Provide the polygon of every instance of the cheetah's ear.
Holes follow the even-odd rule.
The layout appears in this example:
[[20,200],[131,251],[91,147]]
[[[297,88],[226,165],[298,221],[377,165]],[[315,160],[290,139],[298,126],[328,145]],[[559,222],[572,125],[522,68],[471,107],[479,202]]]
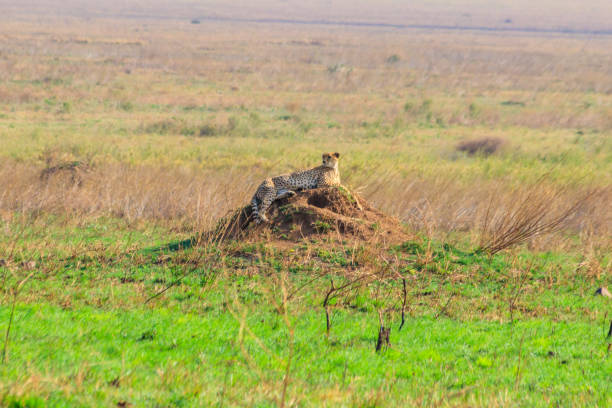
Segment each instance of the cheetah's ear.
[[331,155],[337,159],[341,156],[340,155],[338,152],[335,152]]

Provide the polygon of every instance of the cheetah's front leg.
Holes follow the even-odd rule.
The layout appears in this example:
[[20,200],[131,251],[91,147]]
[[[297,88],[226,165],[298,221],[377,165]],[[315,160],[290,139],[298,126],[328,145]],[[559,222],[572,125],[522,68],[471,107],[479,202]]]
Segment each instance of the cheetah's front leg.
[[268,209],[276,197],[274,191],[268,191],[265,196],[261,199],[261,204],[259,208],[258,214],[258,218],[256,221],[257,225],[258,224],[262,222],[267,222],[269,221],[265,214]]
[[268,190],[263,198],[262,198],[260,207],[258,213],[258,218],[256,221],[258,224],[262,222],[267,222],[269,221],[265,214],[267,210],[271,205],[275,201],[283,198],[295,196],[296,194],[294,191],[285,189],[280,189],[276,191],[276,193],[272,190]]
[[296,195],[296,192],[291,190],[285,189],[279,189],[276,194],[275,200],[284,199],[282,198],[292,197]]

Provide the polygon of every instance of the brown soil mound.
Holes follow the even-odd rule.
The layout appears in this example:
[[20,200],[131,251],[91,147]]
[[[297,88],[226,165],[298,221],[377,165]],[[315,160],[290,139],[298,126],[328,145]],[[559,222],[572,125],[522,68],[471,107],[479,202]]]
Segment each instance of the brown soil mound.
[[223,239],[256,239],[263,236],[274,239],[297,241],[313,235],[340,234],[339,238],[350,238],[364,240],[378,239],[388,242],[399,242],[407,238],[399,221],[378,211],[357,195],[348,191],[342,187],[332,187],[300,191],[295,196],[275,201],[266,214],[270,222],[257,225],[253,220],[250,205],[238,210],[222,221],[214,232],[217,237]]

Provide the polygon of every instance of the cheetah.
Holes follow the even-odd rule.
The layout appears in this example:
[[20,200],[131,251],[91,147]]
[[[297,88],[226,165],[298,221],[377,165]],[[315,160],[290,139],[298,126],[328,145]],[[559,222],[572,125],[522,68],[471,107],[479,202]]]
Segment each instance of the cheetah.
[[334,153],[324,153],[322,156],[322,165],[307,170],[281,175],[271,178],[267,178],[258,188],[251,201],[252,211],[255,220],[257,224],[268,221],[265,212],[275,200],[293,196],[296,194],[295,190],[303,190],[331,186],[336,186],[340,185],[340,177],[338,167],[338,161],[340,154],[336,152]]

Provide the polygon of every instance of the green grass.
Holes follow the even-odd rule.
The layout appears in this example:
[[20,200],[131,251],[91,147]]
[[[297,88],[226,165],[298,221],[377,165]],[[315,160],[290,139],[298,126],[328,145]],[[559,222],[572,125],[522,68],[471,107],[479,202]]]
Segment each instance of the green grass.
[[[382,258],[373,256],[371,247],[320,241],[283,249],[270,244],[233,243],[182,250],[173,245],[149,246],[170,237],[162,228],[143,227],[127,236],[123,222],[103,218],[94,223],[64,224],[53,218],[44,229],[26,228],[18,251],[25,261],[38,251],[27,250],[52,236],[57,249],[38,260],[40,267],[19,292],[5,363],[0,368],[2,402],[11,406],[107,406],[129,401],[134,406],[277,406],[280,400],[287,366],[290,359],[286,403],[299,406],[380,406],[445,404],[539,406],[610,405],[609,373],[612,368],[606,342],[608,299],[591,295],[602,279],[574,272],[584,258],[578,254],[547,253],[535,254],[521,250],[489,257],[466,248],[420,238],[388,249],[378,248],[386,259],[397,255],[399,269],[408,282],[407,323],[398,331],[400,282],[373,283],[340,293],[330,302],[332,327],[327,338],[323,302],[332,277],[337,287],[353,278],[350,272],[381,267]],[[6,284],[0,314],[0,333],[5,333],[11,309],[10,289],[28,272],[2,268]],[[378,310],[391,330],[391,347],[377,354]],[[147,303],[147,299],[187,273],[175,287]],[[283,289],[295,295],[282,306]],[[314,257],[304,257],[312,246],[319,248]],[[517,271],[528,275],[523,285],[516,275]],[[189,236],[172,234],[179,243]],[[516,299],[511,316],[509,300]]]
[[[543,318],[532,319],[512,325],[488,321],[463,321],[445,318],[417,317],[408,320],[401,332],[392,331],[392,347],[379,355],[374,351],[377,329],[376,319],[364,313],[339,313],[335,315],[332,335],[327,340],[321,311],[309,310],[292,319],[295,341],[288,398],[305,406],[316,406],[325,401],[324,394],[336,394],[337,399],[358,406],[388,406],[419,401],[425,405],[441,400],[504,404],[514,400],[515,405],[536,406],[592,404],[602,406],[610,404],[609,374],[612,364],[606,353],[601,328],[584,321],[558,322]],[[131,310],[102,310],[90,307],[68,310],[45,304],[18,307],[9,363],[0,370],[6,386],[28,389],[27,380],[41,383],[34,395],[55,406],[108,406],[124,400],[138,406],[193,406],[214,404],[225,394],[227,405],[273,406],[280,389],[288,356],[288,334],[280,316],[252,305],[245,323],[253,332],[240,342],[240,320],[216,308],[204,313],[184,313],[175,308],[138,308]],[[270,353],[265,352],[252,336],[256,336]],[[241,346],[249,356],[248,361],[241,352]],[[5,320],[8,314],[4,310],[0,317]],[[455,399],[448,397],[463,390]]]
[[[424,127],[409,121],[393,126],[388,123],[379,124],[370,130],[349,122],[344,129],[329,129],[325,124],[316,124],[307,132],[292,123],[277,120],[273,115],[265,114],[257,121],[252,120],[249,112],[239,112],[234,116],[240,124],[217,135],[202,137],[196,136],[212,120],[190,112],[175,114],[170,118],[161,120],[157,114],[151,123],[133,123],[135,119],[118,117],[111,112],[94,122],[85,118],[100,115],[94,111],[85,113],[70,121],[60,120],[44,121],[30,116],[27,110],[16,120],[0,119],[4,155],[18,161],[37,162],[50,150],[68,159],[96,163],[129,163],[135,165],[186,167],[205,170],[235,167],[250,169],[261,166],[278,172],[316,164],[322,150],[337,150],[342,152],[342,169],[346,179],[363,182],[373,173],[384,174],[392,171],[401,177],[416,176],[426,179],[445,178],[467,183],[477,180],[492,180],[503,179],[511,182],[536,181],[543,173],[550,173],[557,181],[600,185],[608,181],[612,170],[612,145],[608,132],[590,132],[577,134],[575,129],[528,129],[512,126],[492,132],[487,126],[472,125],[468,126]],[[464,139],[488,136],[492,133],[508,141],[508,149],[489,157],[470,157],[454,151],[457,143]],[[157,131],[168,127],[176,130],[169,134]],[[153,117],[154,111],[147,110],[144,115]],[[317,120],[318,113],[314,113],[311,120]]]

